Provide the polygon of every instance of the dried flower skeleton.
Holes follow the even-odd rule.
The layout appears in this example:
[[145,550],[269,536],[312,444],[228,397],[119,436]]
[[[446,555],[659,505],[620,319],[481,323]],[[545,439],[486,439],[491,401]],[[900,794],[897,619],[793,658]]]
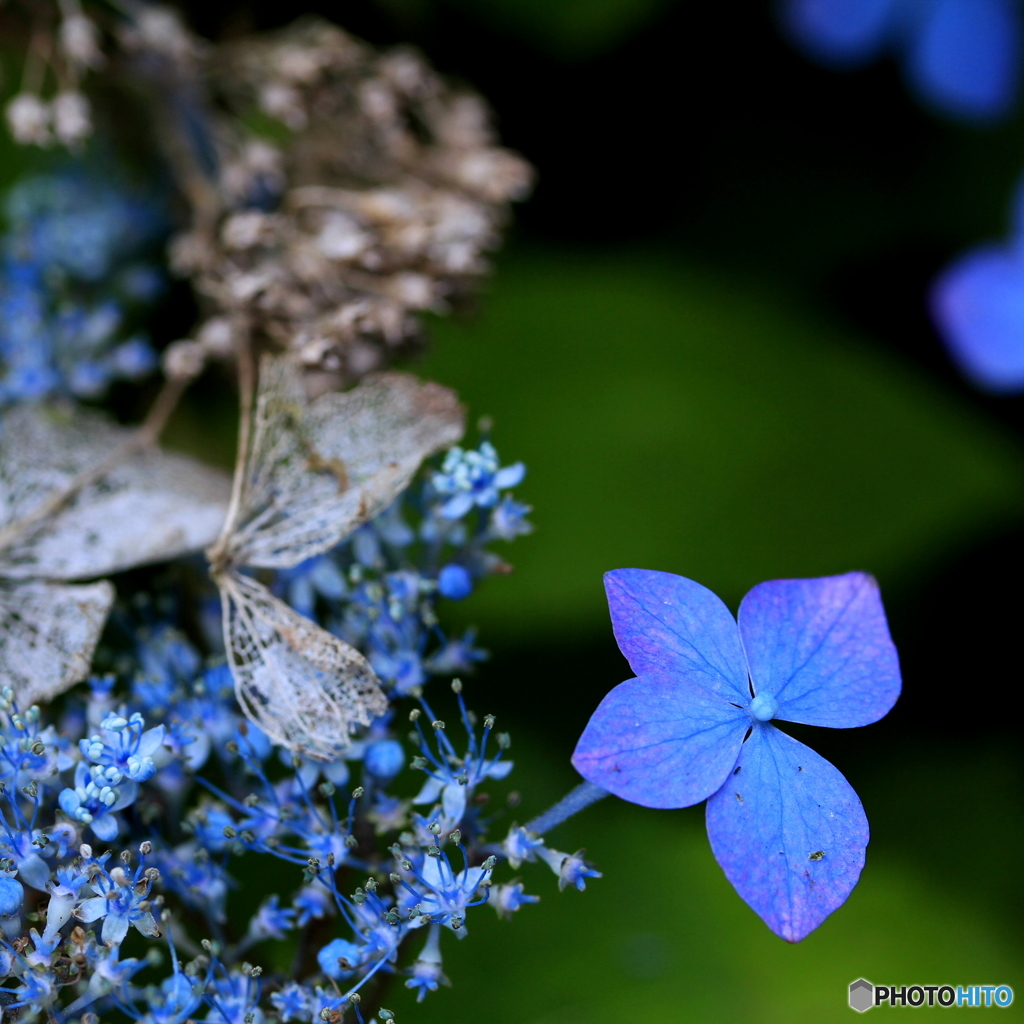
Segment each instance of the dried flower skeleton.
[[5,415],[0,433],[0,680],[13,688],[23,706],[54,697],[87,675],[93,651],[114,598],[114,587],[101,577],[143,564],[169,559],[203,547],[216,537],[227,504],[228,484],[224,475],[185,456],[133,445],[136,433],[85,413],[21,406]]
[[[289,356],[264,358],[251,431],[246,427],[230,506],[226,477],[190,458],[147,448],[135,451],[125,447],[133,433],[92,416],[20,407],[4,420],[0,451],[0,674],[23,704],[52,698],[85,676],[115,592],[103,576],[210,546],[211,572],[222,593],[226,647],[241,708],[274,740],[314,758],[331,758],[347,747],[352,729],[383,713],[387,703],[374,673],[361,653],[287,606],[241,568],[287,569],[334,546],[350,532],[386,508],[408,484],[425,457],[458,441],[463,431],[463,413],[452,391],[399,374],[374,375],[350,392],[325,394],[308,403],[301,372]],[[105,468],[120,446],[125,456]]]
[[361,653],[276,599],[260,582],[239,572],[240,568],[288,569],[333,547],[350,532],[385,509],[409,483],[424,458],[456,442],[463,433],[463,413],[452,391],[399,374],[374,375],[349,392],[327,394],[307,403],[302,377],[289,357],[265,357],[261,366],[260,387],[252,422],[251,443],[241,445],[234,498],[222,535],[209,553],[212,573],[222,593],[225,641],[239,702],[246,714],[274,740],[313,758],[332,759],[349,746],[351,730],[385,711],[387,703],[376,676]]

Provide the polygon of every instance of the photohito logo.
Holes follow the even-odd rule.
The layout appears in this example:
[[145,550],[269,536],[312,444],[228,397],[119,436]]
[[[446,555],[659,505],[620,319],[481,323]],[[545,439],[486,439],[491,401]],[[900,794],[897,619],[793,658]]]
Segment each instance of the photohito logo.
[[910,1007],[930,1006],[951,1007],[989,1007],[1006,1008],[1012,1004],[1014,997],[1012,987],[1005,985],[913,985],[891,986],[875,985],[862,977],[849,985],[849,1007],[859,1012],[865,1012],[873,1007],[882,1005]]

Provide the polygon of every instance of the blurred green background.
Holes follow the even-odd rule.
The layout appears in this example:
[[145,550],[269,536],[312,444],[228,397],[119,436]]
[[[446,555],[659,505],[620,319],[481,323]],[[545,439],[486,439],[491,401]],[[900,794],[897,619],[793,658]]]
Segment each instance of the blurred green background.
[[[411,40],[447,73],[470,81],[493,101],[505,140],[538,166],[538,192],[521,210],[477,308],[432,322],[433,349],[416,371],[457,388],[474,416],[494,417],[493,439],[506,461],[525,460],[530,470],[517,495],[534,506],[535,533],[507,550],[516,570],[450,610],[449,622],[477,625],[494,657],[466,687],[472,705],[512,728],[523,822],[576,784],[568,756],[592,709],[628,672],[610,637],[600,575],[623,565],[672,570],[700,580],[732,604],[761,579],[867,570],[879,576],[906,673],[904,698],[884,723],[853,732],[793,730],[844,771],[864,800],[873,831],[866,872],[848,904],[798,947],[778,941],[731,890],[709,853],[700,809],[655,813],[608,799],[548,837],[565,851],[583,846],[605,876],[581,892],[559,893],[546,867],[525,865],[521,877],[542,902],[501,923],[486,907],[470,917],[471,941],[445,944],[445,970],[454,983],[415,1008],[397,984],[386,997],[402,1024],[468,1018],[503,1024],[595,1024],[676,1020],[704,1024],[812,1024],[847,1019],[846,986],[861,975],[879,984],[1012,984],[1019,994],[1012,1009],[987,1011],[1001,1021],[1024,1020],[1024,760],[1019,739],[1024,703],[1019,657],[1024,489],[1021,400],[976,396],[951,368],[923,310],[928,279],[960,249],[1001,232],[1008,194],[1024,163],[1024,121],[985,131],[949,126],[915,108],[888,63],[843,76],[811,67],[778,37],[769,2],[734,5],[658,0],[354,0],[343,6],[316,1],[312,7],[379,45]],[[185,4],[194,25],[212,37],[283,24],[300,12],[265,0]],[[963,1015],[968,1010],[920,1010],[916,1017]]]

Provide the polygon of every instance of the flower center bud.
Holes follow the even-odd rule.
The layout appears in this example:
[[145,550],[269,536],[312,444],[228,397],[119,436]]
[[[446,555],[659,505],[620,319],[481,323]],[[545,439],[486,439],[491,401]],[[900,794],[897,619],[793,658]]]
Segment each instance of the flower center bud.
[[749,706],[749,710],[751,714],[756,720],[764,722],[774,718],[778,710],[778,705],[776,700],[771,696],[767,694],[759,694],[754,697]]

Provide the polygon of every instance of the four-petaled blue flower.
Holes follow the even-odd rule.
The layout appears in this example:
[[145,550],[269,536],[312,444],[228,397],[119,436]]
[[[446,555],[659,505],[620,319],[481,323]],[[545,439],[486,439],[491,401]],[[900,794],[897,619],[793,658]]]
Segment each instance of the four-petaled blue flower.
[[637,677],[620,684],[602,701],[579,741],[572,762],[587,780],[627,800],[655,808],[681,808],[707,799],[706,822],[714,855],[739,893],[779,936],[799,942],[845,901],[861,875],[869,826],[857,795],[835,767],[772,724],[777,720],[837,728],[863,727],[883,717],[896,702],[901,686],[899,666],[875,580],[862,573],[812,579],[766,581],[743,598],[737,622],[715,594],[687,578],[662,572],[626,568],[606,574],[606,587],[616,641]]

